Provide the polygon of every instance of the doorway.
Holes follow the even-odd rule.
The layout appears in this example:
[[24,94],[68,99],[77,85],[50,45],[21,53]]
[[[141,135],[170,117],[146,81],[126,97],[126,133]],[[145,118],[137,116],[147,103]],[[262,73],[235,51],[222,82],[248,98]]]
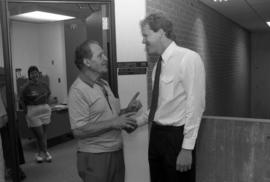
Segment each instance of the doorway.
[[[15,130],[17,124],[24,151],[25,161],[21,166],[25,172],[27,177],[25,181],[31,182],[31,180],[37,182],[35,175],[37,175],[41,181],[61,181],[66,182],[79,181],[76,170],[75,155],[75,150],[76,144],[72,139],[67,142],[60,142],[50,148],[54,159],[51,164],[36,164],[33,157],[34,153],[33,136],[31,132],[26,126],[24,114],[20,109],[18,98],[21,88],[27,80],[27,70],[30,65],[34,65],[38,66],[50,88],[52,93],[52,99],[56,99],[56,104],[66,105],[68,90],[71,84],[76,78],[78,71],[73,63],[75,47],[87,39],[93,39],[100,42],[108,56],[109,62],[109,73],[105,76],[111,86],[114,93],[117,97],[117,84],[115,65],[116,60],[115,39],[114,16],[114,6],[113,1],[109,0],[85,1],[48,1],[6,0],[2,2],[2,6],[6,6],[6,12],[2,12],[8,17],[4,32],[10,38],[4,46],[10,47],[10,57],[4,56],[4,59],[9,61],[10,69],[5,69],[6,74],[10,76],[10,80],[7,84],[8,88],[12,90],[11,98],[14,102],[14,108],[8,115],[18,116],[18,122],[14,121],[14,126],[11,126],[11,130]],[[67,111],[58,112],[52,114],[52,121],[48,128],[48,142],[53,141],[57,138],[66,134],[70,134],[70,130]],[[70,16],[73,19],[51,22],[17,18],[17,15],[33,11],[41,11]],[[13,181],[20,181],[18,175],[13,175]],[[13,167],[18,174],[19,170],[14,164]],[[17,147],[13,147],[13,150],[17,151]],[[13,162],[19,164],[18,159]]]

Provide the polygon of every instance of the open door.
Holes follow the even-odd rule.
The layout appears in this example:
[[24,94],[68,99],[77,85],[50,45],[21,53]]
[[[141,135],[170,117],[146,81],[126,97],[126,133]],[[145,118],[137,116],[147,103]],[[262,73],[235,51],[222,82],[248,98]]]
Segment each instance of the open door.
[[[18,152],[18,144],[14,138],[16,134],[15,130],[17,126],[22,133],[21,125],[23,116],[18,106],[17,97],[19,93],[21,83],[17,80],[22,80],[27,77],[27,70],[30,65],[38,65],[43,74],[48,76],[48,82],[52,92],[52,96],[56,98],[59,103],[66,103],[68,91],[69,87],[77,75],[78,71],[74,64],[74,53],[75,47],[85,40],[90,39],[99,41],[108,57],[109,61],[109,73],[105,76],[110,84],[115,95],[118,96],[117,92],[116,57],[114,18],[114,4],[113,0],[77,1],[42,0],[38,1],[28,0],[0,0],[1,10],[0,9],[2,35],[0,40],[2,44],[2,49],[0,46],[0,65],[1,63],[1,58],[3,62],[0,66],[4,66],[5,80],[7,88],[7,98],[8,116],[10,120],[9,128],[12,146],[11,152],[13,156],[12,164],[12,168],[15,172],[12,177],[14,182],[20,181],[19,170],[19,159],[16,157]],[[22,19],[15,19],[16,15],[36,10],[62,14],[74,17],[73,19],[69,20],[53,22],[40,22]],[[26,161],[24,165],[31,164],[24,168],[26,171],[27,179],[31,182],[31,176],[37,168],[31,170],[32,160],[25,155]],[[65,169],[59,167],[59,171],[70,171],[76,173],[74,164],[73,166],[65,165]],[[48,173],[49,180],[52,180],[52,174]],[[57,177],[52,181],[61,181]],[[16,115],[20,116],[17,123]],[[51,135],[57,137],[57,132]],[[74,182],[80,180],[74,178]],[[44,178],[43,181],[49,181]],[[54,131],[59,132],[59,130]],[[72,167],[72,169],[67,168]]]

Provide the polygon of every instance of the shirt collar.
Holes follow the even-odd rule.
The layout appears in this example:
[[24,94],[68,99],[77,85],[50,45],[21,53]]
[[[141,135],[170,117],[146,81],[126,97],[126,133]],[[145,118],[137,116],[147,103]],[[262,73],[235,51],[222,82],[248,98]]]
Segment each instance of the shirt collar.
[[173,41],[172,41],[162,54],[161,56],[164,62],[166,63],[172,54],[174,49],[176,48],[174,47],[177,47],[176,43]]
[[81,73],[79,76],[80,79],[84,82],[91,87],[93,87],[95,83],[94,81],[88,78],[83,74]]
[[85,75],[84,74],[80,74],[79,77],[80,79],[91,87],[93,87],[95,83],[96,84],[97,84],[101,86],[107,85],[105,81],[102,79],[97,80],[95,81],[89,78]]

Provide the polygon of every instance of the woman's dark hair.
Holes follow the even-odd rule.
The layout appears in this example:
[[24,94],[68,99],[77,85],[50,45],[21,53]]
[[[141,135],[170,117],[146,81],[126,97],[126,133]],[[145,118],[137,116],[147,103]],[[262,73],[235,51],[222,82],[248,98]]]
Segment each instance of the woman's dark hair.
[[37,66],[30,66],[28,70],[28,77],[30,80],[30,73],[34,71],[35,71],[39,72],[39,68],[38,70]]

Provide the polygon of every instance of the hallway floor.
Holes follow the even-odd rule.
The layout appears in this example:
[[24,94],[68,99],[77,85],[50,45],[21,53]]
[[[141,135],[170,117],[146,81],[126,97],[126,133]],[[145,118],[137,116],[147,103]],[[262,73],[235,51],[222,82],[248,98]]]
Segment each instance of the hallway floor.
[[55,144],[55,141],[49,141],[49,150],[54,160],[50,163],[42,162],[44,163],[36,163],[34,159],[35,151],[35,142],[32,140],[23,140],[22,142],[23,144],[24,154],[26,162],[25,164],[21,165],[21,167],[27,176],[24,182],[49,182],[47,181],[54,182],[82,182],[77,174],[76,163],[76,140],[72,139],[72,140],[69,139],[68,141],[56,142],[58,144]]

